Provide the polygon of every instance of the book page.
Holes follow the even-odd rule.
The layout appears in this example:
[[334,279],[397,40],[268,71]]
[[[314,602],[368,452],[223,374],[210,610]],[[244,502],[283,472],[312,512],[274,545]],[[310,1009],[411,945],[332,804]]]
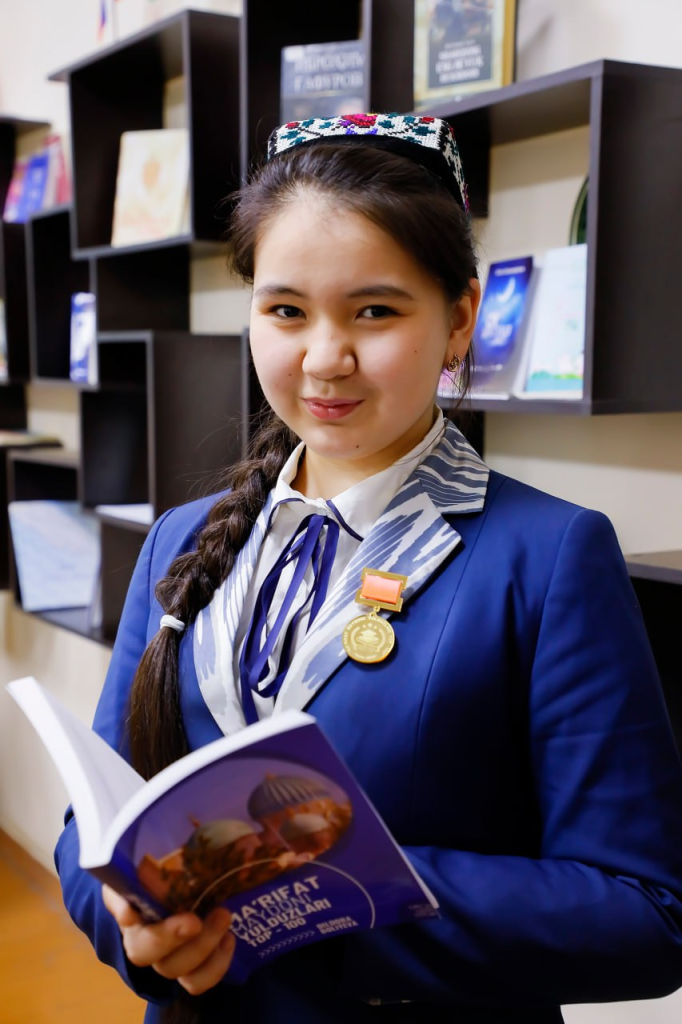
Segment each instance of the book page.
[[54,762],[67,790],[77,821],[81,850],[80,862],[83,868],[97,863],[101,838],[120,809],[145,783],[140,775],[96,734],[69,711],[31,676],[8,683],[7,689],[34,726]]

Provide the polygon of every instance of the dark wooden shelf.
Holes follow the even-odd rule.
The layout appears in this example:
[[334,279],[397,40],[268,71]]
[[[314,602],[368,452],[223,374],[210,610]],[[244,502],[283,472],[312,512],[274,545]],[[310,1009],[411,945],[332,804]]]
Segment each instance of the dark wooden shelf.
[[26,259],[29,305],[29,331],[32,374],[34,378],[72,383],[69,378],[70,364],[71,301],[74,293],[92,291],[93,266],[71,259],[70,230],[70,207],[59,207],[32,217],[26,224]]
[[[192,335],[187,332],[124,332],[120,335],[109,333],[99,335],[100,377],[107,390],[81,392],[81,418],[83,474],[83,501],[87,508],[103,504],[151,503],[155,517],[167,509],[216,488],[222,471],[242,457],[251,397],[243,367],[247,354],[245,339],[239,336]],[[144,392],[117,391],[117,380],[128,381],[128,370],[145,382]]]
[[631,578],[650,580],[682,586],[682,550],[671,551],[636,554],[626,556],[626,564]]
[[[238,101],[239,79],[239,18],[228,15],[186,10],[52,74],[51,79],[68,82],[72,133],[72,161],[74,182],[73,247],[78,257],[113,258],[117,252],[110,245],[120,140],[122,132],[163,128],[163,87],[168,80],[184,76],[187,102],[190,157],[190,230],[180,241],[218,241],[223,234],[224,218],[217,212],[220,202],[238,186],[239,160]],[[131,254],[179,244],[177,238],[129,248]],[[158,327],[180,325],[144,324]]]
[[112,647],[115,637],[107,636],[102,627],[94,627],[90,626],[91,612],[89,608],[80,608],[49,610],[37,612],[27,612],[18,605],[23,614],[37,618],[56,627],[61,628],[97,643]]

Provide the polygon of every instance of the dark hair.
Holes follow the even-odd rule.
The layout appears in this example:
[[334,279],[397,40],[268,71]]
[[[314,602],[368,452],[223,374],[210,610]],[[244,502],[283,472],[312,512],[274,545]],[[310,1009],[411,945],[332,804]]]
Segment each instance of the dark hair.
[[[232,268],[246,282],[253,282],[256,246],[267,226],[287,204],[310,192],[328,198],[340,209],[360,213],[387,232],[439,281],[447,297],[455,302],[470,289],[469,281],[478,274],[470,226],[463,210],[436,177],[420,165],[389,152],[361,143],[357,145],[318,142],[299,146],[272,159],[238,194],[231,225]],[[227,484],[233,489],[211,508],[206,525],[197,538],[196,549],[175,559],[155,590],[163,611],[190,625],[231,571],[236,556],[246,540],[281,469],[299,440],[273,412],[252,440],[249,457],[229,470]],[[181,715],[178,681],[178,634],[169,628],[160,629],[146,649],[133,682],[128,726],[132,764],[146,779],[188,751]],[[178,1020],[190,1020],[188,1000],[184,996],[172,1011]],[[466,357],[460,379],[464,393],[469,383],[470,356]],[[201,999],[192,1004],[200,1015]]]

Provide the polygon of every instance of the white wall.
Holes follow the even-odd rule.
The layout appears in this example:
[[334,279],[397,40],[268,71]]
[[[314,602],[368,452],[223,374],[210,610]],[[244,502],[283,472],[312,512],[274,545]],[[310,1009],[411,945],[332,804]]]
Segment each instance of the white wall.
[[[682,414],[593,418],[491,415],[487,417],[487,459],[495,468],[577,502],[602,509],[612,518],[626,552],[682,547]],[[519,0],[518,78],[527,78],[602,57],[682,67],[682,2],[676,0],[556,0]],[[492,218],[480,228],[484,261],[563,244],[572,206],[587,168],[587,131],[579,129],[543,139],[501,147],[492,154]],[[65,85],[46,82],[47,75],[96,49],[99,0],[0,0],[0,112],[50,121],[59,131],[69,130]],[[0,683],[21,675],[35,674],[85,719],[89,721],[108,664],[108,650],[23,615],[5,596],[0,602]],[[49,865],[66,798],[53,770],[8,697],[0,691],[0,826],[25,844],[36,857]],[[247,315],[248,295],[224,280],[223,258],[193,260],[191,310],[194,331],[239,331]],[[568,1008],[565,1013],[568,1024],[678,1024],[682,1008],[682,994],[652,1003]],[[68,390],[29,387],[30,427],[56,432],[68,447],[78,446],[77,400]],[[204,0],[191,5],[169,0],[118,0],[119,28],[127,32],[143,23],[151,6],[167,14],[184,6],[207,7],[238,13],[239,0]],[[39,144],[39,135],[22,140],[23,150]]]

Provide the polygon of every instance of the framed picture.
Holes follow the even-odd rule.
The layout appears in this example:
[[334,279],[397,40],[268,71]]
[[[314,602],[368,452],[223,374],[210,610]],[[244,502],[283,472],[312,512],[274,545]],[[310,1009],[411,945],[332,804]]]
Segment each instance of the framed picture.
[[414,71],[414,109],[421,111],[480,92],[510,84],[514,77],[516,23],[516,0],[415,0]]

